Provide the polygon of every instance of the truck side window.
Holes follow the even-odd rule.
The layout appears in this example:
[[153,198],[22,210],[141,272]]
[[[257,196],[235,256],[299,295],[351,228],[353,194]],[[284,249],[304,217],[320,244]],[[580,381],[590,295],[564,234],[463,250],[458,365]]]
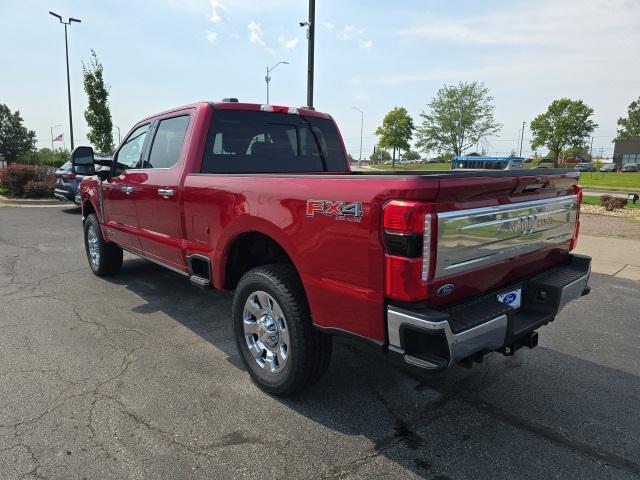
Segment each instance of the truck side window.
[[142,157],[143,149],[147,133],[150,125],[146,124],[135,129],[123,143],[118,152],[116,158],[116,169],[119,171],[130,169],[137,169],[142,168]]
[[153,141],[148,161],[145,165],[145,168],[169,168],[175,165],[179,161],[190,117],[186,115],[164,119],[159,122]]
[[325,171],[342,172],[347,170],[345,157],[336,127],[331,120],[313,117],[309,118],[293,114],[232,110],[214,110],[201,170],[202,173],[276,173],[299,172],[320,172]]

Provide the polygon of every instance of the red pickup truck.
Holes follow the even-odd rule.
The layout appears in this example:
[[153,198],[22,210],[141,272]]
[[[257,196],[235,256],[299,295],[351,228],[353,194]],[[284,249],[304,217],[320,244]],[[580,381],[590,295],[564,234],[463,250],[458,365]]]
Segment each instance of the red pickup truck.
[[238,350],[253,379],[266,391],[282,395],[291,394],[315,382],[329,367],[332,334],[346,334],[373,343],[419,367],[437,372],[457,363],[469,365],[494,350],[509,356],[520,347],[537,345],[537,329],[553,320],[566,303],[588,293],[591,258],[570,253],[577,241],[581,198],[578,172],[556,170],[460,171],[396,173],[351,172],[340,134],[331,116],[307,109],[243,103],[233,100],[189,105],[146,118],[133,127],[104,169],[95,172],[93,150],[80,146],[71,154],[75,172],[88,176],[80,185],[86,251],[91,269],[98,276],[118,273],[125,249],[188,277],[198,288],[235,290],[232,315]]

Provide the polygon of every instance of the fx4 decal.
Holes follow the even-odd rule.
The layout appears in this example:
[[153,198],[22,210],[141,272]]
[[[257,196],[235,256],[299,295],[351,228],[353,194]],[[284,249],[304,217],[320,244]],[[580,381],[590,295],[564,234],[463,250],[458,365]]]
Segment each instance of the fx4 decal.
[[306,216],[313,218],[317,214],[321,214],[325,216],[332,216],[339,220],[344,220],[358,222],[361,220],[363,213],[362,203],[358,202],[347,203],[342,201],[324,200],[307,200]]

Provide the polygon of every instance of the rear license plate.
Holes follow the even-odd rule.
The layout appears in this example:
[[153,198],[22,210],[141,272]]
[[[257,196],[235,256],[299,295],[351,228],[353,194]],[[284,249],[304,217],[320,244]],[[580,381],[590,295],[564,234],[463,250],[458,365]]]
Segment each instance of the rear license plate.
[[520,308],[521,304],[522,294],[522,288],[516,288],[518,289],[511,290],[497,295],[497,300],[500,302],[510,306],[513,308]]

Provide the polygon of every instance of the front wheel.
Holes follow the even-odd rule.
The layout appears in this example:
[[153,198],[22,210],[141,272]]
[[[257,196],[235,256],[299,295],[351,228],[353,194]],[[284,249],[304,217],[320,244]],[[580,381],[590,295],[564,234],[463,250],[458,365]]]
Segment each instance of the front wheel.
[[99,222],[95,215],[91,214],[86,219],[84,223],[84,232],[85,248],[89,264],[94,274],[100,276],[114,275],[119,271],[122,265],[123,257],[123,250],[115,244],[105,242],[103,238]]
[[252,378],[261,388],[270,393],[283,396],[291,395],[316,382],[326,371],[329,365],[332,348],[331,337],[315,330],[312,326],[308,303],[296,271],[291,265],[276,264],[256,268],[247,272],[241,279],[234,294],[233,310],[234,333],[239,352]]

